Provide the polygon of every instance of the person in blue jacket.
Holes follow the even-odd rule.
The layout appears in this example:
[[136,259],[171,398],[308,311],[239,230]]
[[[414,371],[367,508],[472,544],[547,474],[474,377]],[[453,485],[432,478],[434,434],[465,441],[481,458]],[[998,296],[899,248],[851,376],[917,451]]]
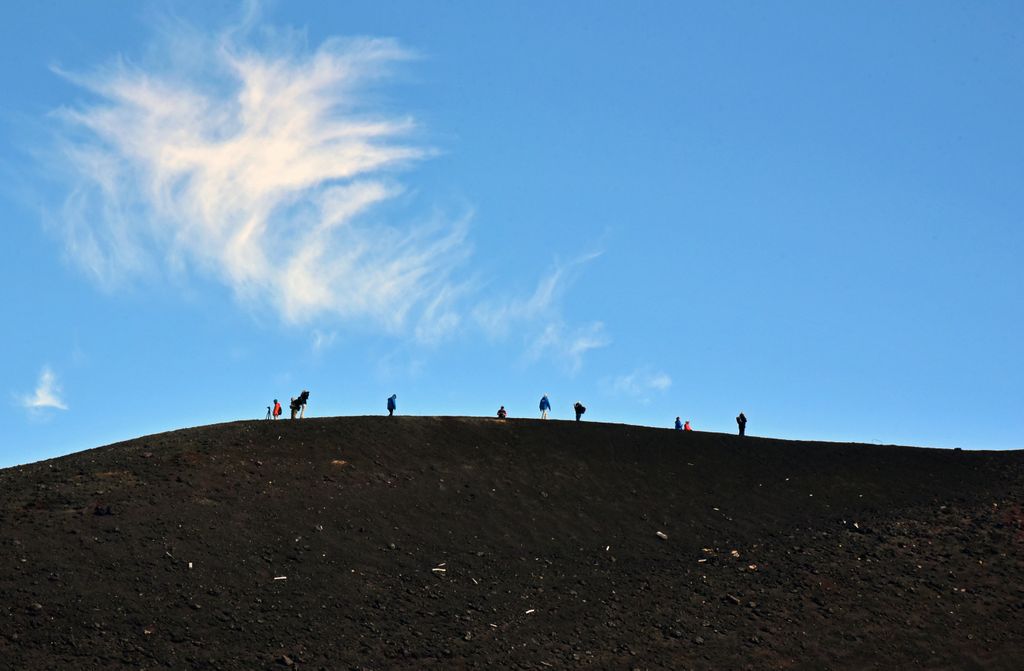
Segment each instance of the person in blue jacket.
[[550,402],[547,394],[544,394],[540,401],[539,408],[541,412],[541,419],[548,419],[548,414],[551,408]]
[[397,406],[396,400],[398,395],[394,394],[387,398],[387,408],[389,416],[393,416]]
[[678,415],[675,420],[674,426],[675,430],[682,430],[683,428],[682,421],[681,423],[681,419]]

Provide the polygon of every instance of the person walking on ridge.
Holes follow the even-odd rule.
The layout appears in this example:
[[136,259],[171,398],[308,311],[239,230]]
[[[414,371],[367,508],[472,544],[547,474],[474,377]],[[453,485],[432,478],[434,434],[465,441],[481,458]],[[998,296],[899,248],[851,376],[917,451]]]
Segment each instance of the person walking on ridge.
[[387,400],[387,404],[388,416],[392,416],[397,408],[397,401],[396,403],[397,395],[393,393]]
[[738,425],[738,431],[740,436],[745,436],[745,428],[747,420],[743,412],[742,412],[736,417],[736,421]]
[[581,421],[581,416],[586,412],[586,408],[578,400],[574,405],[575,417],[577,422]]
[[539,408],[541,412],[541,419],[548,419],[548,414],[551,408],[550,402],[547,394],[544,394],[541,399],[539,404]]
[[683,426],[681,420],[679,416],[677,416],[675,420],[674,426],[675,430],[682,430]]
[[507,416],[507,412],[504,406],[502,405],[497,412],[497,416],[500,420],[504,420]]
[[282,407],[278,400],[279,399],[274,399],[273,409],[272,412],[272,416],[274,420],[278,419],[282,413]]

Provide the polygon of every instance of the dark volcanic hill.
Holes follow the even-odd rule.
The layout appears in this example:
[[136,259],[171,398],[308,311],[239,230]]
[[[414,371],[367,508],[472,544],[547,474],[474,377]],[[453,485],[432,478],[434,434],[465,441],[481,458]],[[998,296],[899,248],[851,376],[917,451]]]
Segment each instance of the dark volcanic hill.
[[780,441],[605,424],[452,418],[361,418],[230,423],[151,436],[0,472],[1,597],[0,660],[10,669],[519,668],[530,669],[837,668],[1020,669],[1024,644],[1024,532],[1021,525],[1024,452],[976,452]]

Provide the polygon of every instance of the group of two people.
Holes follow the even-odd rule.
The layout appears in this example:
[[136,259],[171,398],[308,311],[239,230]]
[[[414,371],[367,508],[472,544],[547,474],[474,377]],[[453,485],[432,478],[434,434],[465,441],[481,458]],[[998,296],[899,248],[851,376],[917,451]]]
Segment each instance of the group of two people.
[[[541,413],[541,419],[547,419],[551,408],[550,400],[547,394],[543,394],[539,404],[539,409]],[[586,408],[578,400],[573,406],[576,421],[580,421],[582,415],[586,412]]]

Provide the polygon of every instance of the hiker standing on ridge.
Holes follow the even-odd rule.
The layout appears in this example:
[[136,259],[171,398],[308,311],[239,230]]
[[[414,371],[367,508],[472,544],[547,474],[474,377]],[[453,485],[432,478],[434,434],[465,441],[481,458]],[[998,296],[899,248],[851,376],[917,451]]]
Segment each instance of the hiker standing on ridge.
[[282,407],[278,400],[274,399],[272,414],[274,420],[278,419],[282,413]]
[[675,430],[682,430],[683,426],[681,420],[679,416],[677,416],[675,420],[674,426]]
[[396,403],[397,395],[393,393],[387,400],[387,404],[388,416],[392,416],[397,408],[397,401]]
[[498,419],[502,420],[506,419],[507,415],[507,412],[504,406],[502,405],[497,412],[497,415]]
[[551,408],[550,402],[546,393],[542,397],[539,404],[539,408],[541,412],[541,419],[548,419],[548,414]]
[[586,408],[578,400],[574,405],[575,417],[577,422],[581,421],[581,416],[586,412]]
[[683,428],[684,431],[692,431],[689,420],[687,420]]
[[747,420],[743,412],[742,412],[736,417],[736,421],[738,425],[738,431],[740,436],[745,436],[745,428]]

